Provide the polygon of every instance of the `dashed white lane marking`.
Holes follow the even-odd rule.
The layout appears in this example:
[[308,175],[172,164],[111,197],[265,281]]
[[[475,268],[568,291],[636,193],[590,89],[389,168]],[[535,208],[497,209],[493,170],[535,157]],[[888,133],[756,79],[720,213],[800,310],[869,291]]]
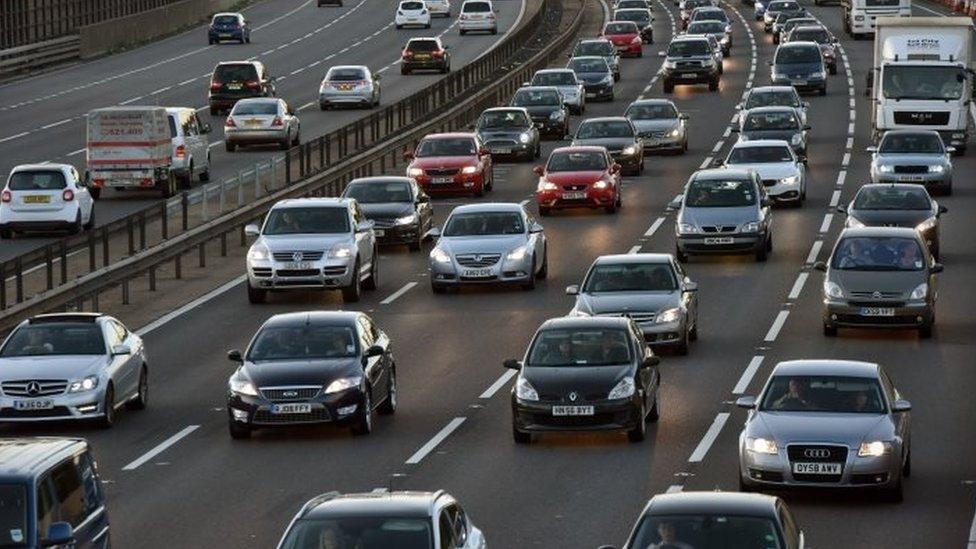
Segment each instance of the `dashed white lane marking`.
[[838,172],[838,176],[836,182],[836,186],[839,187],[843,186],[845,182],[847,170],[842,170]]
[[794,300],[798,299],[801,293],[805,283],[810,273],[804,272],[800,272],[792,288],[788,295],[788,300]]
[[713,157],[711,156],[707,156],[703,161],[699,168],[700,169],[704,169],[709,166],[712,162],[713,161]]
[[841,165],[846,168],[849,164],[850,162],[851,156],[849,152],[845,152],[845,153],[842,159]]
[[829,207],[834,208],[838,206],[841,195],[841,190],[835,190],[832,194],[831,201],[830,199]]
[[702,461],[729,418],[730,414],[727,412],[721,412],[716,417],[702,439],[689,458],[687,462],[694,463],[698,463]]
[[665,219],[664,217],[658,217],[652,224],[649,228],[644,234],[645,237],[651,237],[660,227],[664,223]]
[[813,244],[811,250],[808,255],[805,263],[810,264],[815,262],[822,248],[823,244],[823,240],[816,240]]
[[683,490],[683,485],[677,484],[668,487],[666,491],[667,494],[682,492]]
[[466,420],[466,417],[455,417],[443,428],[437,433],[426,443],[411,456],[404,462],[409,465],[418,464]]
[[302,105],[298,108],[299,112],[310,108],[316,105],[316,101],[309,101],[309,102]]
[[845,147],[847,150],[851,150],[853,147],[854,138],[852,137],[848,137],[847,140]]
[[727,138],[730,136],[732,128],[730,126],[726,128],[723,134],[723,138]]
[[135,460],[126,465],[121,469],[124,471],[131,471],[141,466],[199,428],[201,425],[190,425],[170,437]]
[[407,283],[402,287],[392,294],[379,303],[383,305],[388,305],[403,295],[414,287],[418,285],[418,282],[412,281]]
[[57,122],[55,122],[42,126],[42,129],[48,129],[65,124],[72,121],[74,119],[70,118],[68,118]]
[[24,131],[26,132],[22,132],[0,139],[0,143],[1,143],[19,138],[27,135],[31,132]]
[[637,253],[641,250],[642,245],[636,245],[631,247],[629,251],[626,253],[629,255],[633,255]]
[[718,153],[724,145],[724,140],[721,140],[717,142],[713,148],[712,152],[714,153]]
[[83,148],[76,150],[69,153],[65,156],[73,156],[86,152],[86,148]]
[[516,370],[506,370],[500,377],[479,396],[480,399],[490,399],[518,373]]
[[826,213],[819,230],[820,233],[825,233],[829,231],[829,228],[833,218],[834,213]]
[[384,487],[377,487],[372,490],[371,493],[376,494],[383,494],[389,492],[388,488]]
[[750,383],[756,372],[761,365],[765,357],[761,355],[756,355],[751,359],[749,364],[732,390],[733,394],[743,394],[747,390]]
[[789,315],[789,310],[780,310],[773,323],[764,338],[764,342],[771,342],[775,341],[779,333],[786,321]]

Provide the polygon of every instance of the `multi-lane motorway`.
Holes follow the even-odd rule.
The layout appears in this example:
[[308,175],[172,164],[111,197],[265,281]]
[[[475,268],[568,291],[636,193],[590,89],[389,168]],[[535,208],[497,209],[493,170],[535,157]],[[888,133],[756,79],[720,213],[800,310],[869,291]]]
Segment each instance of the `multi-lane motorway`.
[[[825,259],[843,223],[834,206],[848,202],[868,176],[869,112],[862,85],[871,59],[871,42],[851,42],[842,31],[839,7],[808,8],[842,40],[843,57],[824,97],[810,97],[808,197],[804,208],[775,210],[776,244],[768,263],[739,257],[693,260],[686,268],[700,286],[700,336],[688,355],[662,358],[661,418],[642,443],[629,443],[622,434],[549,435],[528,446],[512,443],[509,398],[511,373],[502,369],[502,359],[521,355],[537,325],[572,308],[564,287],[577,282],[598,254],[674,250],[673,215],[666,208],[692,172],[725,155],[734,140],[728,131],[738,102],[747,88],[767,83],[774,45],[746,7],[732,2],[725,7],[734,17],[735,44],[718,93],[702,87],[679,87],[672,97],[689,118],[690,150],[683,156],[650,156],[643,176],[626,178],[622,210],[616,215],[568,213],[543,219],[549,239],[549,278],[532,292],[491,288],[434,296],[428,287],[426,254],[397,249],[383,250],[380,286],[354,308],[369,311],[393,340],[398,370],[400,408],[395,416],[379,418],[372,436],[353,438],[343,429],[264,431],[247,441],[231,441],[226,428],[227,349],[242,348],[268,315],[288,311],[344,308],[337,294],[276,295],[266,306],[249,305],[239,284],[144,334],[151,358],[152,396],[149,411],[124,415],[110,432],[71,427],[8,429],[7,434],[79,433],[91,440],[108,487],[114,544],[119,547],[267,547],[274,544],[291,515],[311,496],[328,490],[445,489],[459,498],[492,546],[560,548],[621,544],[648,496],[671,490],[737,489],[737,437],[746,413],[730,404],[740,394],[755,394],[777,361],[796,358],[849,358],[881,362],[913,405],[913,467],[902,504],[844,492],[790,494],[787,498],[811,547],[960,547],[972,542],[976,441],[971,434],[976,378],[973,374],[976,259],[971,247],[976,194],[969,184],[976,162],[972,155],[955,158],[956,192],[939,200],[950,209],[943,222],[938,320],[933,339],[921,340],[912,332],[847,331],[830,340],[821,334],[821,274],[811,269],[812,262]],[[141,95],[161,103],[202,105],[206,72],[227,50],[198,46],[202,33],[192,33],[141,49],[161,65],[102,83],[95,81],[134,70],[146,61],[131,53],[0,88],[2,106],[37,100],[2,112],[3,138],[29,131],[28,135],[0,142],[1,171],[18,162],[67,158],[83,144],[81,115],[96,104],[119,103]],[[249,15],[260,29],[240,56],[259,55],[274,44],[268,63],[281,76],[280,94],[298,106],[312,100],[317,81],[330,60],[294,75],[288,73],[335,54],[334,62],[369,63],[378,69],[393,61],[406,34],[392,31],[392,2],[358,1],[325,15],[297,1],[275,0],[257,4]],[[677,9],[669,2],[657,5],[654,43],[641,59],[625,60],[615,102],[588,105],[587,116],[618,115],[636,97],[662,97],[657,53],[673,34]],[[496,189],[481,201],[529,200],[537,181],[528,163],[496,166]],[[409,94],[435,77],[403,77],[386,70],[385,97]],[[301,112],[309,136],[349,119],[354,113]],[[493,39],[448,35],[457,59],[476,55]],[[270,153],[227,156],[214,148],[217,170]],[[434,201],[438,221],[464,199]],[[506,28],[517,17],[518,4],[504,2],[501,15]],[[98,206],[120,212],[135,200],[103,200]],[[602,16],[596,5],[587,31],[593,34]],[[916,6],[919,16],[941,9],[929,4]],[[452,22],[435,21],[435,33]]]

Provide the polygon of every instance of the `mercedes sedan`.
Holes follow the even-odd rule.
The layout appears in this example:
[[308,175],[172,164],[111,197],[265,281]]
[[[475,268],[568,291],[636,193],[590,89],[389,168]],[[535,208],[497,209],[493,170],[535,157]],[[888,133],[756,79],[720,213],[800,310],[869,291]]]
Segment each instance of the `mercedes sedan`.
[[300,121],[294,111],[284,100],[276,98],[246,98],[238,101],[233,107],[226,119],[224,127],[225,147],[228,152],[234,152],[238,146],[261,144],[277,144],[282,151],[300,143]]
[[348,184],[340,197],[355,199],[367,220],[374,222],[373,231],[378,244],[406,244],[412,252],[420,250],[425,233],[432,227],[433,213],[430,198],[412,178],[392,176],[378,176],[355,179]]
[[379,106],[381,98],[381,88],[380,83],[381,75],[375,74],[366,66],[336,66],[329,69],[320,85],[318,103],[321,110],[326,110],[333,106],[345,105],[369,108]]
[[630,104],[624,114],[636,128],[645,153],[658,150],[671,151],[681,154],[687,151],[688,147],[687,125],[688,115],[680,113],[672,101],[664,99],[640,99]]
[[621,116],[590,118],[583,121],[578,127],[571,146],[578,147],[594,146],[606,148],[615,162],[629,175],[637,176],[642,174],[644,169],[644,157],[642,140],[638,137],[636,129],[628,118]]
[[915,183],[946,195],[952,195],[952,175],[953,169],[951,154],[956,151],[955,147],[945,146],[938,132],[931,130],[892,130],[885,133],[877,146],[868,147],[867,151],[872,153],[871,168],[871,181],[877,183]]
[[879,490],[892,500],[901,501],[903,481],[911,472],[911,446],[910,403],[904,400],[880,364],[843,360],[796,360],[778,363],[774,368],[759,397],[743,396],[735,403],[750,412],[739,438],[739,482],[742,491],[796,487],[836,487]]
[[729,167],[755,170],[760,177],[767,193],[771,200],[777,203],[785,203],[801,207],[806,197],[805,159],[797,156],[786,141],[778,140],[758,140],[735,143],[725,161],[725,165]]
[[850,228],[891,226],[915,228],[921,235],[934,259],[938,261],[940,254],[940,216],[948,211],[946,207],[934,202],[924,187],[912,184],[866,184],[860,188],[849,206],[838,205],[838,212],[847,216],[845,226]]

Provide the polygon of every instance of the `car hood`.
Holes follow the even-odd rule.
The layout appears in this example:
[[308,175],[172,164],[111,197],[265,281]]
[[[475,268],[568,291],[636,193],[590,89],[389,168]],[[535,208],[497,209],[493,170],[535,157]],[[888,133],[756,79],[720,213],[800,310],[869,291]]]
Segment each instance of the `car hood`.
[[848,214],[868,226],[885,226],[908,227],[915,227],[919,224],[933,215],[932,210],[851,210]]
[[106,359],[105,355],[65,355],[61,356],[39,356],[9,357],[0,359],[0,380],[59,379],[66,379],[70,380],[82,378],[94,371],[96,367],[105,363]]
[[442,237],[438,243],[438,247],[454,254],[477,253],[499,253],[503,254],[526,243],[526,235],[501,235],[479,236],[449,237]]
[[615,150],[634,145],[636,140],[632,137],[614,137],[610,138],[598,138],[576,139],[573,140],[571,146],[601,146],[606,148],[609,150]]
[[818,72],[822,71],[822,63],[781,63],[774,66],[775,72],[781,75],[808,75],[814,72]]
[[831,269],[829,276],[829,280],[839,284],[846,294],[850,292],[900,292],[905,297],[920,284],[927,281],[928,276],[926,270],[916,271],[863,271]]
[[879,414],[805,412],[784,412],[760,411],[750,425],[760,426],[764,433],[756,431],[749,434],[756,436],[765,436],[776,440],[781,446],[789,443],[820,442],[841,444],[856,448],[887,416]]
[[697,225],[733,225],[737,227],[745,223],[758,220],[758,211],[755,205],[735,207],[684,207],[679,215],[679,222]]
[[879,165],[940,165],[944,164],[945,160],[944,156],[940,154],[908,154],[908,153],[882,154],[878,153],[875,157],[875,163]]
[[410,166],[424,169],[439,168],[459,168],[477,164],[478,160],[477,156],[472,155],[470,156],[452,156],[430,157],[414,158]]
[[678,126],[678,119],[631,119],[631,121],[637,130],[638,132],[661,131],[672,130]]
[[294,360],[247,362],[243,367],[245,375],[258,387],[298,385],[327,385],[337,378],[363,375],[363,368],[359,358],[342,358],[340,359],[305,360]]
[[658,292],[620,292],[588,294],[580,294],[577,299],[577,310],[590,312],[592,314],[599,314],[613,312],[656,312],[666,309],[680,306],[680,293],[676,291],[671,292],[665,291]]
[[405,216],[414,213],[414,207],[412,203],[396,202],[388,203],[359,203],[360,206],[367,218],[391,218]]
[[518,139],[521,134],[530,130],[529,126],[524,128],[486,128],[478,131],[478,135],[484,142],[492,139]]
[[780,179],[793,176],[798,175],[799,171],[793,163],[783,162],[775,163],[742,163],[730,165],[737,169],[750,169],[756,171],[762,179],[766,180],[773,179]]
[[800,133],[799,129],[771,129],[767,130],[743,130],[740,134],[745,136],[748,140],[780,140],[791,141],[794,135]]
[[604,400],[616,384],[624,377],[632,374],[633,368],[629,363],[625,365],[603,366],[536,367],[527,367],[522,369],[521,376],[527,380],[536,390],[542,400],[558,400],[572,403],[568,396],[573,391],[580,396],[575,402],[580,403],[587,400]]
[[577,72],[577,79],[585,83],[592,84],[598,83],[606,79],[609,73],[597,72]]
[[287,235],[264,235],[260,238],[259,242],[264,244],[271,251],[314,250],[322,249],[327,250],[333,245],[340,242],[347,242],[350,238],[350,234],[309,234]]

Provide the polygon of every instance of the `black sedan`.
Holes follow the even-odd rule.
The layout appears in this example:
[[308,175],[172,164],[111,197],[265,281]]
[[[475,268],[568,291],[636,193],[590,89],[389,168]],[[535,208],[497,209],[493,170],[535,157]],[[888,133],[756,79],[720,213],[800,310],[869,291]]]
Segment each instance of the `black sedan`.
[[645,438],[647,421],[658,421],[659,360],[647,344],[637,325],[627,317],[565,317],[546,321],[535,334],[522,362],[511,358],[505,361],[505,367],[520,370],[511,397],[513,420],[513,436],[516,443],[530,443],[534,432],[620,430],[627,431],[629,441],[638,442]]
[[853,201],[849,206],[838,206],[838,211],[848,216],[844,227],[904,227],[915,228],[921,235],[933,257],[939,260],[939,234],[940,216],[949,210],[932,199],[924,186],[913,184],[866,184],[860,188]]
[[374,222],[374,233],[379,244],[405,244],[413,251],[420,250],[425,234],[432,226],[433,213],[430,198],[419,186],[413,178],[393,176],[379,176],[355,179],[351,181],[343,192],[341,197],[356,199],[366,218]]
[[558,89],[551,86],[525,86],[516,91],[509,107],[521,107],[527,111],[540,133],[555,139],[561,139],[569,132],[569,112]]
[[541,153],[540,137],[538,129],[533,122],[527,109],[515,107],[487,108],[472,127],[491,154],[493,159],[505,156],[517,157],[522,160],[530,161],[539,157]]
[[395,365],[390,340],[367,315],[356,312],[321,312],[315,311],[275,315],[265,322],[251,341],[245,354],[237,350],[228,351],[228,359],[240,365],[228,381],[228,415],[230,435],[234,438],[248,438],[256,428],[332,423],[350,427],[354,435],[365,435],[372,431],[374,411],[391,415],[396,409],[397,395]]

